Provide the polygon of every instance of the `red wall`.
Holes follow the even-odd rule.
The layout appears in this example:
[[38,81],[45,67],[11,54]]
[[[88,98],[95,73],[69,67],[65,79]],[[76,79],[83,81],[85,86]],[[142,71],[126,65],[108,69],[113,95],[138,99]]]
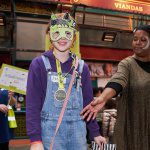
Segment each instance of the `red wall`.
[[91,60],[100,60],[115,61],[119,61],[133,54],[132,50],[124,50],[120,49],[106,48],[93,47],[91,46],[92,47],[88,46],[81,46],[80,49],[82,58],[84,59]]

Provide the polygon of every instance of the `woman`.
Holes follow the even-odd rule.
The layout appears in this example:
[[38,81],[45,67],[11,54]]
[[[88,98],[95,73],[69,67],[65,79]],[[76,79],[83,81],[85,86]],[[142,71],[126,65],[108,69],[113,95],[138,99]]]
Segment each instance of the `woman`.
[[93,102],[83,109],[81,113],[84,118],[88,116],[87,121],[91,118],[95,118],[97,113],[103,106],[109,100],[113,97],[121,93],[121,98],[118,102],[118,113],[117,122],[115,128],[114,141],[117,145],[118,150],[150,150],[150,25],[141,25],[134,30],[134,34],[132,43],[132,47],[134,52],[134,55],[127,58],[123,60],[119,63],[117,72],[110,80],[102,94]]

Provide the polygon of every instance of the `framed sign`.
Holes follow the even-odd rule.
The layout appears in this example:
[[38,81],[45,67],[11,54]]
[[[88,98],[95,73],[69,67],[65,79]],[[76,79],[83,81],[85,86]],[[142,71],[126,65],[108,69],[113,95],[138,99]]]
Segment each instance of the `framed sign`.
[[87,62],[89,69],[91,77],[104,78],[109,78],[117,71],[117,67],[118,63],[116,62],[110,63],[112,62],[99,62],[101,63],[97,62]]
[[[92,79],[92,85],[94,85],[94,87],[105,87],[108,82],[113,75],[114,75],[117,70],[118,62],[86,62],[88,65],[90,73],[90,75]],[[96,84],[93,84],[94,83]]]
[[25,96],[26,92],[27,80],[28,74],[28,70],[27,70],[13,66],[5,64],[2,64],[2,67],[0,71],[0,88],[4,88],[8,90],[12,90],[12,91],[17,93],[24,94]]

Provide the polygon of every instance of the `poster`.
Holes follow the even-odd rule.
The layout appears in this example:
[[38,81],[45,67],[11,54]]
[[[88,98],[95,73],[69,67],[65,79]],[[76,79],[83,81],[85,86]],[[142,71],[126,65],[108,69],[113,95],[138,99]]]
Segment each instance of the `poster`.
[[87,62],[89,69],[91,77],[104,78],[108,78],[112,77],[113,74],[117,71],[117,67],[118,63],[116,62],[99,62],[101,63],[97,62]]
[[0,71],[0,88],[4,88],[8,90],[12,90],[12,91],[20,94],[24,94],[25,96],[26,92],[27,80],[28,74],[28,70],[27,70],[13,66],[5,64],[2,64],[2,67]]
[[90,75],[92,79],[92,84],[96,87],[102,87],[104,88],[110,79],[115,73],[117,70],[118,62],[86,62],[88,65],[90,73]]

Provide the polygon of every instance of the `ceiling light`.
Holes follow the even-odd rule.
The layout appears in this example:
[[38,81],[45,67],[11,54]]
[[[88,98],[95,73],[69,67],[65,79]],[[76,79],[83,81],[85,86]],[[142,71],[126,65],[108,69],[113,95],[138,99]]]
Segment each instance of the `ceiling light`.
[[116,33],[114,32],[104,32],[102,38],[103,41],[112,42],[114,42],[116,35]]
[[4,26],[5,24],[5,15],[2,13],[0,13],[0,26]]

